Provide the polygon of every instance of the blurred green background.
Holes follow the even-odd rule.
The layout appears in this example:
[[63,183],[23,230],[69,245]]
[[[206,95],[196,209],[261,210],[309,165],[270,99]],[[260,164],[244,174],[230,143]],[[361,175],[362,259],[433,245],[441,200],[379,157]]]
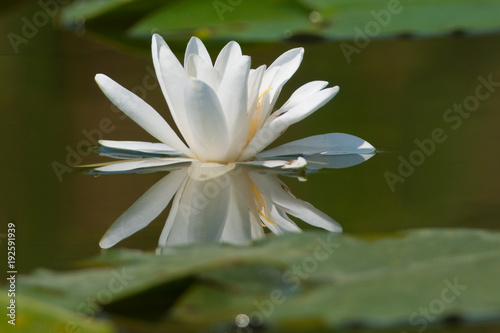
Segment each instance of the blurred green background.
[[[373,238],[412,228],[479,228],[498,231],[500,214],[499,130],[500,80],[500,2],[491,0],[352,1],[326,0],[170,0],[139,0],[82,1],[44,0],[0,3],[0,79],[1,141],[4,161],[1,166],[0,240],[3,244],[9,221],[16,224],[16,267],[21,276],[41,267],[65,271],[88,264],[81,260],[99,254],[98,240],[119,215],[165,174],[90,176],[64,172],[74,168],[69,163],[85,164],[108,160],[85,152],[75,155],[91,132],[93,140],[103,121],[110,124],[104,138],[114,140],[153,140],[144,130],[115,110],[94,82],[95,73],[105,73],[146,100],[172,123],[164,98],[155,83],[150,51],[150,34],[161,33],[179,58],[183,58],[185,45],[192,34],[203,39],[213,58],[228,41],[235,39],[252,58],[253,68],[270,63],[286,50],[300,46],[306,48],[302,66],[282,90],[279,106],[301,85],[312,80],[326,80],[340,87],[340,93],[319,111],[289,129],[272,146],[313,135],[332,132],[350,133],[367,140],[381,152],[366,162],[350,168],[309,173],[307,182],[283,178],[294,194],[341,222],[346,234]],[[24,296],[32,308],[19,308],[19,314],[39,324],[51,317],[57,326],[77,315],[71,311],[56,313],[37,298],[37,283],[51,283],[68,289],[60,299],[78,303],[83,295],[95,294],[99,286],[86,270],[74,271],[75,279],[40,271],[18,282],[35,283]],[[464,304],[496,307],[495,293],[475,300],[474,291],[490,288],[483,281],[494,284],[494,274],[481,274],[497,268],[471,254],[474,265],[440,265],[441,272],[470,272],[472,302],[464,297]],[[153,251],[168,214],[166,210],[146,228],[116,246]],[[434,286],[441,290],[442,280],[423,271],[412,280],[396,279],[414,293],[405,300],[418,303],[418,297],[434,297]],[[425,156],[415,142],[428,142],[438,130],[447,138]],[[421,253],[413,246],[414,253],[432,256],[436,249],[445,251],[442,243],[415,243],[428,246]],[[217,289],[209,278],[213,270],[187,279]],[[497,243],[471,243],[460,258]],[[401,176],[401,161],[417,157],[415,168]],[[253,281],[257,289],[265,289],[266,268],[253,272],[262,279]],[[496,330],[494,325],[460,327],[462,332]],[[361,291],[352,293],[358,310],[362,309],[367,295]],[[174,284],[173,297],[198,297]],[[361,269],[379,264],[367,255],[364,262],[355,260]],[[123,315],[121,326],[133,331],[134,321]],[[306,298],[315,287],[315,279],[301,292]],[[458,113],[452,111],[464,104],[475,111]],[[457,254],[450,242],[450,253],[444,253],[443,262]],[[390,265],[400,249],[396,248],[385,258]],[[384,242],[365,242],[363,246],[372,249]],[[39,332],[40,327],[25,321],[24,326]],[[303,253],[284,252],[300,261]],[[335,267],[324,265],[325,274],[335,272]],[[246,272],[226,262],[230,271]],[[386,177],[403,177],[391,185]],[[130,251],[132,258],[150,253]],[[73,287],[85,280],[89,289]],[[385,285],[387,294],[393,292],[393,284]],[[440,314],[446,322],[459,319]],[[97,328],[100,319],[88,322]],[[105,271],[101,283],[109,283]],[[340,298],[328,306],[343,304]],[[181,258],[165,256],[167,262]],[[485,89],[484,80],[493,82]],[[220,251],[231,258],[231,251]],[[193,307],[185,307],[188,316]],[[396,244],[398,238],[387,238]],[[303,229],[312,228],[301,222]]]
[[[500,177],[498,171],[499,114],[500,91],[495,91],[455,130],[442,117],[446,111],[475,93],[479,76],[500,81],[500,38],[488,18],[477,28],[442,27],[427,38],[413,38],[430,34],[394,29],[373,38],[347,61],[342,49],[345,42],[355,46],[354,39],[335,32],[331,25],[318,25],[317,18],[301,0],[300,9],[305,15],[303,24],[317,30],[301,30],[301,26],[286,28],[286,18],[271,31],[274,38],[250,38],[241,31],[243,53],[252,56],[252,67],[270,63],[284,51],[300,45],[306,49],[302,65],[281,93],[281,104],[300,85],[313,80],[326,80],[341,87],[340,93],[328,104],[311,116],[290,128],[274,145],[317,134],[332,132],[348,133],[364,138],[382,152],[363,164],[350,168],[311,174],[305,184],[293,179],[284,179],[295,195],[319,208],[342,224],[346,233],[389,233],[401,229],[425,227],[466,227],[498,229]],[[1,139],[3,153],[1,222],[15,221],[17,225],[19,271],[26,273],[36,267],[71,268],[77,260],[99,252],[98,241],[104,232],[118,216],[163,175],[120,175],[93,177],[63,173],[61,182],[53,168],[54,161],[64,164],[69,148],[74,150],[86,137],[82,131],[98,129],[101,119],[108,118],[115,128],[104,138],[116,140],[151,140],[150,136],[137,125],[114,110],[93,80],[95,73],[105,73],[129,89],[143,85],[143,80],[151,72],[150,37],[132,33],[131,27],[152,17],[149,12],[129,9],[82,19],[69,10],[63,22],[59,19],[39,26],[34,36],[14,47],[8,37],[10,32],[21,36],[25,22],[23,17],[30,21],[41,10],[39,5],[31,1],[2,4],[0,30],[4,36],[0,43]],[[417,148],[413,140],[429,138],[434,128],[442,128],[448,138],[402,183],[397,183],[393,193],[384,175],[387,171],[397,173],[400,155],[406,158]],[[231,31],[205,27],[183,28],[173,37],[174,28],[166,27],[165,37],[177,55],[182,58],[189,34],[197,32],[204,39],[213,58],[231,37]],[[118,246],[154,249],[167,214],[166,210],[147,228]],[[217,11],[207,12],[207,19],[223,26],[244,17],[248,0],[225,13],[227,20],[216,21]],[[147,101],[169,120],[169,113],[160,90],[141,90]],[[343,29],[354,34],[353,26],[360,26],[371,10],[360,5],[362,16]],[[327,1],[313,3],[324,22],[332,13],[320,6]],[[85,156],[82,163],[102,161],[94,156]],[[170,6],[183,6],[179,2],[171,1]],[[489,12],[497,13],[497,6],[492,6]],[[73,20],[70,30],[62,28]],[[395,19],[396,28],[403,23]]]

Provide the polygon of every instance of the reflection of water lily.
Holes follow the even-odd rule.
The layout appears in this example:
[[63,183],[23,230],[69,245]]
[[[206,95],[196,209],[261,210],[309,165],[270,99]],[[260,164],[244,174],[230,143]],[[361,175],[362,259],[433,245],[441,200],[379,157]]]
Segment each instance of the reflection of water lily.
[[[250,57],[243,55],[237,42],[231,42],[226,45],[213,63],[203,43],[194,37],[188,42],[183,67],[160,35],[154,34],[152,42],[153,62],[159,82],[173,118],[185,142],[181,140],[164,119],[150,106],[134,94],[103,74],[96,74],[96,80],[108,99],[162,143],[101,141],[102,146],[125,151],[136,151],[177,157],[154,160],[156,165],[181,163],[194,160],[224,164],[251,160],[290,126],[308,116],[333,98],[338,91],[338,87],[325,88],[328,83],[324,81],[309,82],[295,91],[284,105],[273,112],[274,107],[283,86],[299,67],[304,52],[302,48],[289,50],[276,59],[267,69],[265,65],[250,70]],[[338,134],[334,142],[331,137],[316,136],[297,141],[295,146],[282,150],[278,147],[273,150],[274,156],[265,157],[300,155],[307,153],[322,153],[333,150],[337,153],[373,153],[374,147],[361,139],[344,134]],[[287,162],[253,161],[253,164],[275,167]],[[139,168],[144,166],[144,161],[128,164],[127,168]],[[304,166],[300,161],[286,165],[291,168]],[[318,142],[329,143],[318,149]]]
[[172,206],[159,241],[160,247],[195,242],[219,242],[244,243],[264,236],[264,226],[276,234],[287,232],[300,232],[300,228],[289,218],[290,214],[312,225],[337,232],[342,230],[338,223],[308,203],[296,198],[278,177],[276,171],[252,166],[233,164],[222,165],[218,164],[194,162],[187,167],[180,167],[172,171],[155,184],[145,193],[125,212],[120,216],[103,237],[100,243],[101,247],[108,248],[146,226],[153,220],[172,202]]

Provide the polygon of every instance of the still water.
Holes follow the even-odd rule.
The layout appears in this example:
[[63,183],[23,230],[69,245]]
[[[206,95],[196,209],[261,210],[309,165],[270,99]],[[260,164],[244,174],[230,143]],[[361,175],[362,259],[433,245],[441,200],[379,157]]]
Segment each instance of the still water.
[[[291,42],[271,44],[242,44],[243,53],[252,56],[252,67],[270,63],[284,51],[299,46],[305,47],[305,56],[301,66],[282,91],[278,106],[298,87],[311,80],[325,80],[340,87],[340,94],[311,116],[289,128],[272,146],[314,135],[333,132],[350,133],[366,140],[382,152],[363,163],[349,168],[325,170],[307,175],[307,182],[291,177],[281,178],[295,195],[341,223],[345,234],[388,234],[402,229],[428,227],[466,227],[498,229],[500,214],[500,177],[498,170],[500,159],[497,144],[500,140],[498,107],[500,102],[500,36],[479,37],[373,41],[348,63],[337,42],[300,44]],[[78,35],[46,28],[16,54],[8,44],[2,45],[0,67],[3,164],[1,218],[3,222],[13,221],[17,224],[18,266],[23,274],[37,267],[66,269],[78,266],[78,260],[99,253],[99,240],[116,219],[156,182],[165,177],[166,173],[102,175],[97,177],[66,172],[73,165],[107,161],[99,156],[81,156],[83,141],[100,138],[101,133],[105,139],[154,141],[144,130],[115,110],[94,82],[95,73],[105,73],[142,97],[171,122],[163,97],[154,77],[148,41],[136,48],[130,48],[83,33]],[[149,226],[115,246],[147,249],[155,248],[168,215],[168,207]],[[183,57],[184,45],[177,43],[172,48],[179,57]],[[208,44],[210,54],[217,54],[223,44]],[[313,228],[299,220],[298,225],[303,229]],[[8,31],[10,22],[4,20],[2,29]]]

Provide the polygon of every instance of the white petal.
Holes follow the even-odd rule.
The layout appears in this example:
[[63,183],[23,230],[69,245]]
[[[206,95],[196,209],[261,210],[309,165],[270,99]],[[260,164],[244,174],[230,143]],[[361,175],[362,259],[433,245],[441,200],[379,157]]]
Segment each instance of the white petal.
[[221,80],[219,72],[214,68],[213,68],[211,64],[207,64],[199,55],[195,54],[191,54],[187,59],[185,65],[187,74],[191,77],[199,79],[207,84],[215,91],[219,90],[220,80]]
[[375,155],[375,152],[370,154],[357,154],[337,155],[315,154],[309,155],[306,157],[307,163],[307,169],[311,170],[330,169],[337,169],[351,167],[364,162]]
[[182,135],[188,143],[192,140],[192,135],[189,127],[187,123],[184,107],[184,96],[183,92],[188,80],[188,76],[181,64],[160,35],[154,34],[152,38],[152,55],[155,71],[161,88],[168,105],[173,118]]
[[288,163],[290,161],[284,160],[257,160],[253,161],[249,161],[243,162],[241,164],[254,166],[258,167],[273,168],[280,168],[284,165]]
[[290,156],[316,154],[336,155],[349,154],[369,154],[374,152],[375,148],[366,141],[358,137],[349,134],[339,133],[329,133],[327,134],[317,135],[294,141],[285,144],[258,154],[257,157],[262,158],[268,158],[278,156]]
[[256,69],[251,69],[249,73],[248,82],[248,101],[247,110],[252,111],[256,108],[258,100],[260,93],[260,88],[264,73],[266,69],[266,65],[262,65]]
[[251,173],[251,178],[254,182],[260,192],[262,193],[274,203],[279,210],[282,210],[314,226],[320,227],[330,231],[341,232],[342,228],[338,223],[327,215],[320,211],[310,204],[293,196],[284,183],[277,178],[257,174],[259,173]]
[[227,157],[228,148],[230,143],[227,125],[220,103],[214,91],[205,83],[196,79],[190,79],[190,83],[186,87],[184,92],[186,105],[186,116],[192,132],[195,136],[193,142],[189,142],[194,152],[201,161],[206,162],[224,162]]
[[229,181],[230,191],[229,204],[226,225],[225,225],[221,239],[223,242],[235,244],[247,243],[252,240],[252,232],[249,207],[250,201],[248,184],[246,181],[246,176],[238,173],[234,176],[230,176]]
[[219,89],[217,94],[223,110],[228,128],[229,134],[229,139],[233,148],[229,153],[228,160],[234,160],[239,154],[245,139],[242,128],[246,124],[247,110],[248,88],[248,78],[250,67],[250,57],[244,56],[232,62],[231,70],[226,72],[220,84]]
[[187,158],[149,158],[147,159],[137,160],[113,163],[105,166],[99,167],[94,169],[95,171],[104,172],[121,172],[135,170],[145,168],[149,168],[165,166],[173,165],[192,162],[194,160]]
[[322,228],[329,231],[336,232],[342,232],[342,228],[340,224],[324,213],[319,210],[309,203],[299,199],[289,198],[281,197],[283,198],[273,198],[273,199],[279,207],[288,213],[306,222],[311,225]]
[[273,205],[271,209],[271,219],[276,225],[282,233],[285,232],[294,232],[299,233],[303,231],[284,213],[285,212],[279,210]]
[[303,119],[318,109],[329,101],[338,91],[338,87],[334,87],[325,89],[313,94],[286,112],[279,112],[277,116],[272,116],[267,120],[265,125],[256,133],[249,144],[239,158],[238,161],[244,161],[251,158],[261,151],[278,137],[291,125]]
[[274,91],[278,88],[273,86],[273,82],[280,69],[279,65],[272,68],[268,68],[263,75],[259,91],[259,95],[260,99],[258,103],[261,108],[260,114],[259,115],[260,119],[257,124],[257,128],[261,127],[274,108],[274,104],[272,102],[272,97],[276,92]]
[[221,51],[216,59],[214,67],[218,70],[222,78],[225,75],[226,69],[231,68],[230,65],[235,59],[242,57],[241,49],[238,43],[232,41],[225,45],[225,46]]
[[97,74],[95,80],[106,96],[121,110],[150,134],[162,142],[189,156],[193,155],[168,124],[150,105],[134,94],[103,74]]
[[315,93],[321,90],[329,84],[325,81],[313,81],[303,85],[299,88],[292,94],[288,100],[280,109],[285,110],[291,109],[296,106],[310,96]]
[[155,143],[136,141],[125,141],[103,140],[99,140],[99,144],[105,147],[115,149],[132,151],[139,152],[172,155],[182,154],[166,144],[160,143]]
[[189,207],[182,207],[182,211],[180,204],[182,198],[186,187],[189,181],[189,177],[186,177],[184,181],[179,188],[174,198],[165,224],[160,235],[158,246],[161,247],[165,247],[169,245],[182,244],[187,243],[187,232],[185,231],[183,232],[184,236],[182,237],[177,234],[176,236],[168,238],[171,234],[174,224],[176,224],[178,228],[183,226],[186,228],[188,223],[182,223],[182,218],[187,214],[189,214]]
[[270,92],[272,99],[272,103],[273,105],[276,101],[283,85],[285,84],[296,71],[299,67],[302,61],[304,52],[304,48],[296,48],[288,51],[284,53],[273,62],[269,68],[269,70],[275,67],[280,67],[279,71],[274,78],[271,85],[274,89]]
[[155,184],[146,192],[116,220],[110,228],[106,232],[99,243],[100,247],[105,249],[114,246],[115,244],[147,226],[152,221],[164,210],[176,192],[178,188],[185,178],[187,173],[187,168],[173,171]]
[[208,64],[212,67],[212,62],[209,54],[205,46],[202,41],[198,38],[193,36],[188,43],[186,50],[184,61],[184,65],[186,66],[187,61],[188,57],[192,54],[196,54]]
[[310,95],[299,103],[294,106],[288,110],[281,109],[277,111],[275,116],[272,115],[268,121],[274,122],[276,123],[287,124],[286,128],[287,127],[305,118],[327,103],[329,101],[338,93],[340,87],[336,86],[335,87],[327,88]]
[[[225,225],[228,209],[230,187],[224,183],[223,177],[228,177],[227,174],[214,178],[210,178],[211,175],[210,170],[206,170],[202,168],[192,167],[182,192],[178,192],[170,213],[167,222],[160,238],[160,246],[197,242],[220,242]],[[209,175],[202,175],[209,171]],[[198,180],[200,179],[210,179],[208,180]]]

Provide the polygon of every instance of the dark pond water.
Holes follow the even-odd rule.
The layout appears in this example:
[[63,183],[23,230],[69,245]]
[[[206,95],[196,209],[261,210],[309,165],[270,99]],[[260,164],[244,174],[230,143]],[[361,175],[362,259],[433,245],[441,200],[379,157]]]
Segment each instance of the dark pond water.
[[[462,227],[498,229],[500,215],[499,132],[500,78],[500,36],[373,41],[348,63],[336,42],[300,44],[288,43],[241,45],[245,54],[251,55],[253,67],[270,63],[285,50],[298,46],[305,47],[305,56],[300,68],[281,93],[281,103],[300,85],[313,80],[325,80],[340,87],[340,93],[328,104],[311,116],[290,128],[274,145],[318,134],[333,132],[349,133],[364,138],[383,152],[355,167],[310,174],[306,183],[291,178],[283,179],[294,194],[337,220],[349,234],[390,233],[403,229],[427,227]],[[2,182],[1,219],[3,223],[14,220],[17,225],[18,249],[17,260],[20,271],[29,272],[35,267],[72,268],[78,260],[100,252],[98,241],[113,221],[164,174],[91,176],[54,172],[54,161],[67,166],[67,157],[83,164],[104,160],[94,156],[68,157],[68,152],[77,150],[81,142],[107,122],[106,139],[151,141],[151,137],[132,121],[115,112],[94,81],[94,74],[102,72],[129,88],[138,86],[145,100],[167,117],[168,111],[159,88],[152,81],[144,82],[153,68],[149,48],[127,48],[88,34],[76,34],[55,30],[47,26],[26,44],[20,45],[18,55],[4,39],[0,52],[0,78],[2,121]],[[146,228],[118,245],[146,249],[155,248],[167,216],[166,210]],[[14,13],[0,25],[2,32],[19,28],[19,15]],[[220,50],[222,44],[207,44],[213,56]],[[183,57],[183,46],[173,50]],[[302,222],[304,230],[310,227]]]

